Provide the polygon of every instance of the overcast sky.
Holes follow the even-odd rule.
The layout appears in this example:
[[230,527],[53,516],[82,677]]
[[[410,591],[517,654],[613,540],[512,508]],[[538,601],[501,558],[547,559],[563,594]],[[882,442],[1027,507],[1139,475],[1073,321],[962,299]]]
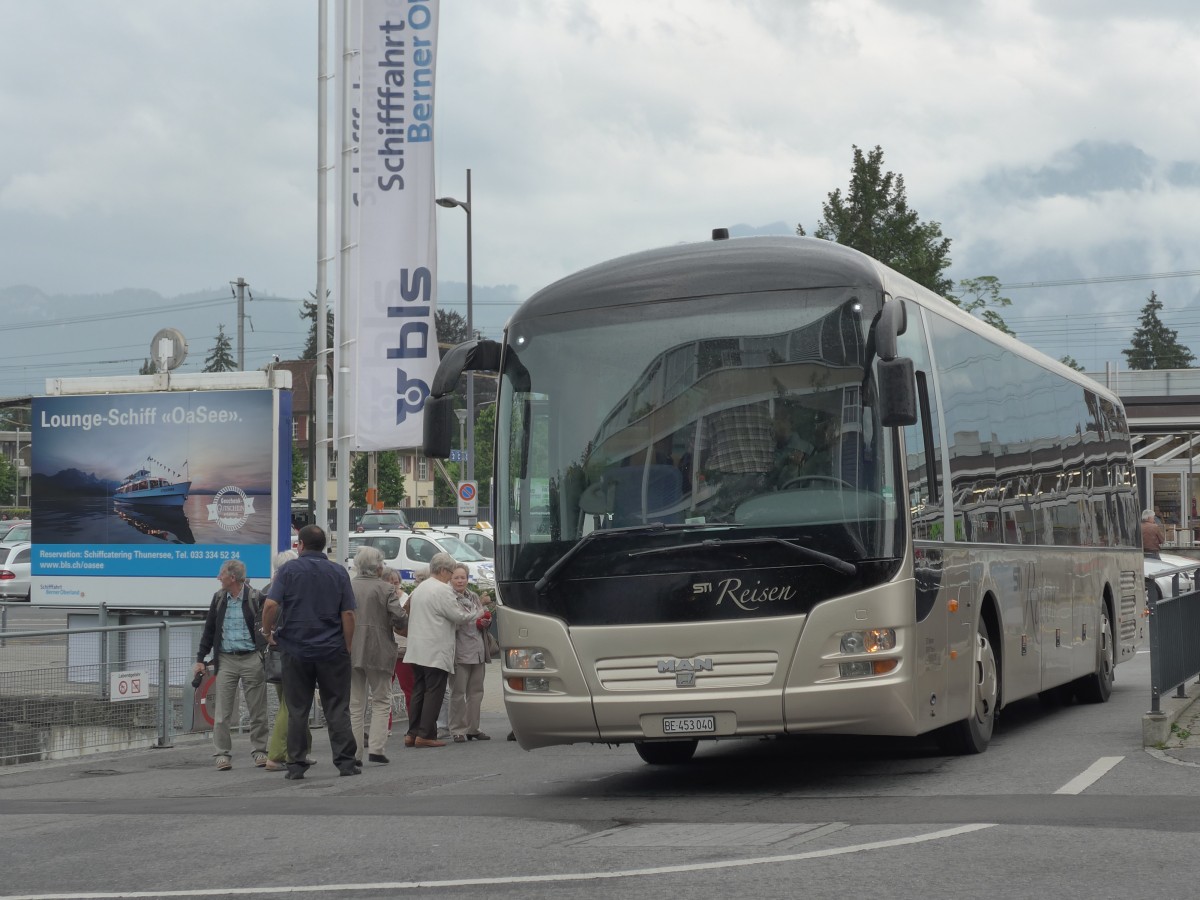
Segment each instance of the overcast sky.
[[[952,278],[994,274],[1009,284],[1200,270],[1200,7],[1192,0],[955,0],[443,0],[438,70],[437,193],[463,197],[466,167],[473,170],[475,319],[493,335],[522,298],[566,273],[623,253],[707,237],[715,225],[791,233],[799,222],[812,232],[827,193],[848,183],[852,146],[883,146],[886,167],[904,176],[910,204],[952,239]],[[316,285],[316,0],[208,0],[200,4],[156,0],[0,0],[0,288],[30,284],[46,294],[97,294],[138,287],[167,297],[228,288],[227,281],[243,275],[258,296],[305,297]],[[1092,370],[1117,361],[1151,289],[1164,302],[1163,320],[1200,356],[1200,276],[1008,291],[1015,304],[1005,315],[1020,337],[1056,356],[1069,353]],[[438,212],[441,282],[465,281],[464,217],[459,210]],[[0,355],[9,355],[34,332],[0,332]],[[87,330],[62,338],[88,351]],[[442,300],[458,301],[462,286],[445,285]],[[7,308],[3,321],[26,314]]]

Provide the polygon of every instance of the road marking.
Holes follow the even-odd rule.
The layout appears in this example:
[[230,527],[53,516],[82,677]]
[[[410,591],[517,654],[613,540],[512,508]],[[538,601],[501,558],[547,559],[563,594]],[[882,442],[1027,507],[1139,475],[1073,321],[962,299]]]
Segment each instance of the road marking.
[[1054,792],[1056,794],[1080,794],[1097,781],[1122,760],[1123,756],[1100,758],[1080,774]]
[[212,897],[230,896],[263,896],[292,893],[312,893],[368,891],[392,891],[446,887],[464,887],[586,881],[700,872],[808,860],[903,846],[950,838],[994,827],[994,823],[974,823],[908,837],[784,855],[619,871],[572,873],[431,881],[343,884],[187,890],[0,895],[0,900],[122,900],[128,898]]

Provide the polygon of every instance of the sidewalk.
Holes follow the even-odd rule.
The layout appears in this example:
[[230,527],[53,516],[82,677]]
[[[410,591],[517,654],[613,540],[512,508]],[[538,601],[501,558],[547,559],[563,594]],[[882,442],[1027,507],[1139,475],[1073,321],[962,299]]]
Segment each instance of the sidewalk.
[[1170,732],[1167,738],[1158,749],[1166,756],[1185,763],[1200,766],[1200,701],[1200,684],[1193,682],[1186,685],[1187,699],[1181,699],[1173,697],[1163,698],[1164,711],[1168,710],[1170,704],[1174,704],[1175,717],[1170,727]]

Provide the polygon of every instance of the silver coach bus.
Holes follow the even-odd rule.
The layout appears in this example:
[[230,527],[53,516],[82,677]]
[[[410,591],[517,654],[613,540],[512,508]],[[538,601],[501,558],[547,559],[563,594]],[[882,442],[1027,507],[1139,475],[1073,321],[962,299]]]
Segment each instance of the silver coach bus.
[[517,739],[524,748],[580,742],[632,743],[649,763],[684,763],[702,740],[773,734],[833,733],[913,736],[933,732],[947,752],[972,753],[986,750],[998,709],[1025,696],[1103,703],[1110,694],[1115,664],[1132,655],[1144,602],[1138,510],[1128,431],[1120,401],[1100,385],[980,322],[877,261],[840,245],[808,238],[751,238],[675,246],[613,260],[561,280],[531,297],[509,321],[503,342],[472,341],[446,354],[426,406],[426,453],[447,457],[454,430],[450,394],[463,371],[495,371],[500,377],[495,456],[496,573],[506,708]]

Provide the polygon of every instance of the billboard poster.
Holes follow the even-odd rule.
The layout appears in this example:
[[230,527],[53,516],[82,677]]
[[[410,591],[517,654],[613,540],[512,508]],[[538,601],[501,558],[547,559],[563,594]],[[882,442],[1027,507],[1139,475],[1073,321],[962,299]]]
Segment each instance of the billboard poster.
[[279,476],[276,392],[271,390],[217,390],[43,397],[33,399],[32,520],[34,594],[40,599],[84,599],[90,589],[93,600],[136,606],[182,606],[170,596],[132,598],[150,588],[168,595],[177,578],[204,578],[215,590],[217,573],[224,559],[242,559],[251,578],[269,578],[273,535],[275,481]]

